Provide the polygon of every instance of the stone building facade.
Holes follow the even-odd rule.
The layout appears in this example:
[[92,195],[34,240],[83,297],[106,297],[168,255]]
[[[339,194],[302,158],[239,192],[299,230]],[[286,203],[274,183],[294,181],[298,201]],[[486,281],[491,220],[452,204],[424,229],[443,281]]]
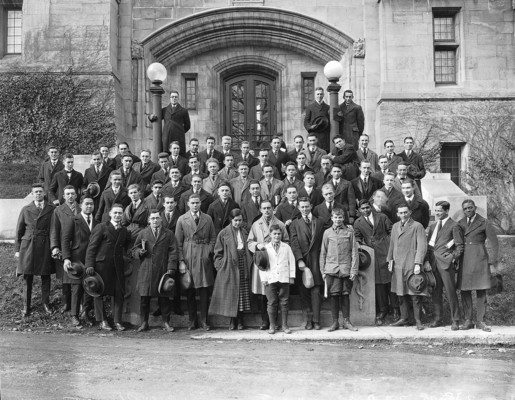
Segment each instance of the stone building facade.
[[[179,89],[182,104],[189,108],[193,128],[186,137],[198,137],[202,144],[207,136],[234,135],[238,140],[249,139],[256,145],[271,135],[280,134],[289,145],[296,134],[303,134],[303,107],[312,97],[314,87],[329,85],[322,70],[328,61],[337,59],[343,66],[341,103],[344,89],[353,89],[356,103],[363,105],[366,119],[365,132],[371,136],[371,148],[382,153],[384,139],[392,138],[401,149],[402,137],[412,134],[419,143],[444,142],[443,155],[461,168],[466,161],[467,139],[443,128],[449,119],[467,112],[471,103],[480,107],[486,98],[506,110],[514,109],[515,89],[514,4],[509,0],[151,0],[0,0],[0,15],[7,28],[1,32],[0,73],[17,69],[62,71],[72,66],[78,77],[86,76],[112,92],[119,140],[127,140],[135,151],[152,147],[152,128],[146,117],[152,108],[146,69],[153,61],[166,65],[168,76],[163,86],[166,90]],[[21,19],[21,29],[8,30],[17,18]],[[15,35],[21,43],[17,49],[8,45]],[[163,104],[169,103],[165,94]]]

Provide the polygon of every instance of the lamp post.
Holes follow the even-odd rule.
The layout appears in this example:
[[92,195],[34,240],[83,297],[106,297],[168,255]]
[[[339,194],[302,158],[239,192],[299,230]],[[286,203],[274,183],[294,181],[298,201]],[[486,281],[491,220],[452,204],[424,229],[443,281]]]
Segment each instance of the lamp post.
[[339,79],[343,75],[344,71],[342,65],[337,61],[329,61],[324,68],[324,74],[329,82],[327,89],[329,93],[330,107],[330,139],[332,144],[334,138],[339,132],[339,121],[335,121],[334,117],[338,110],[338,95],[341,87],[338,83]]
[[150,88],[152,95],[153,110],[152,115],[149,119],[153,124],[153,145],[152,160],[157,163],[158,160],[158,155],[161,151],[162,141],[162,96],[165,92],[161,85],[166,80],[167,74],[166,67],[159,63],[152,63],[147,69],[147,76],[152,84]]

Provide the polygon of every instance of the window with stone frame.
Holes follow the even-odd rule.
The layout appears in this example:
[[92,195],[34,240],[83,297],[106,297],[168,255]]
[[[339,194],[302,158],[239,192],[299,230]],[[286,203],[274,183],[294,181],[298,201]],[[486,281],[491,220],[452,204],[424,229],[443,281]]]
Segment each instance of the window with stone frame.
[[183,84],[184,102],[183,106],[189,110],[197,110],[197,88],[198,86],[197,81],[198,73],[182,73],[183,80]]
[[436,84],[456,84],[458,79],[458,62],[459,40],[458,18],[459,8],[433,8],[433,35],[434,57],[434,79]]
[[315,80],[316,72],[301,72],[301,100],[302,102],[301,107],[301,111],[304,111],[314,100],[315,84]]
[[447,143],[442,143],[440,153],[440,168],[442,173],[448,173],[451,175],[451,179],[456,185],[460,186],[461,182],[462,160],[462,151],[465,144],[460,142],[449,142]]
[[7,55],[19,55],[22,51],[22,10],[23,0],[0,0],[0,57]]

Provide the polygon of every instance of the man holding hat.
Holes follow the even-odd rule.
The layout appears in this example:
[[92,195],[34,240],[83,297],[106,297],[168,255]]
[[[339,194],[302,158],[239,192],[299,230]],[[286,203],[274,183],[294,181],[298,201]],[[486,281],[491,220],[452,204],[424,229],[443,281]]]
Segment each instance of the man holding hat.
[[[64,273],[63,276],[63,284],[69,284],[71,287],[71,322],[73,326],[80,327],[81,323],[78,317],[79,313],[81,299],[83,295],[82,278],[85,272],[84,264],[86,259],[86,251],[88,246],[91,233],[94,228],[98,223],[93,217],[94,201],[90,196],[82,196],[80,204],[80,213],[66,221],[62,229],[62,253]],[[82,316],[87,320],[88,316],[88,310],[92,308],[93,302],[90,296],[86,295],[83,302],[84,308]]]
[[133,249],[133,255],[140,258],[141,262],[138,273],[137,288],[141,300],[140,305],[140,316],[141,324],[137,332],[145,331],[149,329],[148,323],[151,297],[158,297],[158,303],[163,322],[163,329],[169,332],[173,332],[174,328],[168,324],[171,311],[171,298],[174,294],[173,285],[178,263],[178,250],[176,238],[172,231],[162,226],[162,217],[157,209],[150,210],[148,219],[149,225],[138,234]]
[[329,113],[330,107],[324,101],[324,89],[318,86],[315,90],[315,101],[306,107],[304,121],[304,126],[308,133],[315,133],[318,140],[318,146],[326,152],[329,153],[330,149],[330,132]]
[[[401,318],[391,326],[405,326],[409,325],[408,316],[408,301],[413,301],[413,308],[417,330],[424,330],[421,320],[422,295],[428,296],[427,290],[427,285],[423,286],[422,266],[427,249],[427,241],[424,228],[419,222],[414,221],[411,217],[411,211],[406,203],[398,204],[397,214],[401,221],[394,224],[392,229],[389,249],[387,259],[389,272],[393,271],[391,287],[391,291],[398,295],[401,314]],[[410,280],[414,280],[418,281],[416,287],[409,284]]]

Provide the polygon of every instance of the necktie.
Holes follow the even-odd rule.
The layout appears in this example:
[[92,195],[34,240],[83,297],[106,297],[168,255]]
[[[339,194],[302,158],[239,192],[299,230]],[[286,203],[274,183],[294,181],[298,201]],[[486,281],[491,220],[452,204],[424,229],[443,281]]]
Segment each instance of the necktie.
[[412,200],[408,200],[407,203],[410,208],[411,208],[412,202]]
[[368,152],[367,151],[365,148],[363,151],[364,158],[366,159],[367,157]]
[[91,231],[91,222],[89,214],[88,216],[87,214],[86,219],[88,226],[90,229]]
[[115,224],[115,229],[118,231],[120,228],[120,224],[118,223]]
[[166,213],[166,218],[168,222],[168,224],[171,220],[171,213]]
[[254,202],[255,204],[257,209],[259,209],[259,201],[258,197],[256,197],[254,198]]
[[37,208],[41,211],[43,208],[43,206],[41,202],[39,203],[37,203]]
[[56,164],[56,162],[52,162],[52,168],[55,168]]
[[272,187],[271,182],[268,182],[267,184],[269,193],[271,194],[270,191],[271,193],[271,189]]
[[437,225],[437,229],[436,240],[440,234],[442,227],[442,222],[443,221],[439,220]]
[[276,252],[276,254],[279,250],[279,244],[275,243],[273,245],[274,249]]
[[198,214],[195,214],[194,219],[195,222],[198,227],[199,220],[199,218]]
[[371,227],[373,227],[373,223],[371,221],[369,217],[365,217],[366,220]]
[[472,225],[471,224],[471,218],[468,218],[467,223],[468,226]]
[[332,203],[330,203],[328,209],[328,210],[331,215],[333,208],[333,207]]
[[158,229],[156,228],[154,229],[153,230],[154,235],[157,239],[158,235]]
[[392,159],[392,155],[390,154],[388,154],[388,160],[391,161]]
[[309,231],[311,232],[311,221],[308,215],[305,219],[305,221],[307,225]]

